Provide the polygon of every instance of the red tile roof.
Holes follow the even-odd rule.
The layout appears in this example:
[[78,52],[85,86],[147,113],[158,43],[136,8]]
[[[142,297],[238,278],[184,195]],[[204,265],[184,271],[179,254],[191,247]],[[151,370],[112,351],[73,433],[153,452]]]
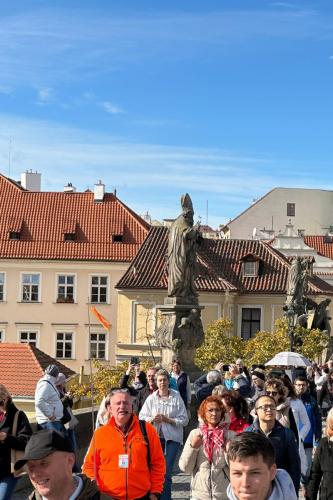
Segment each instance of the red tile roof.
[[[132,260],[146,236],[149,228],[148,224],[114,195],[110,193],[105,194],[103,202],[95,202],[93,192],[75,193],[51,192],[32,192],[25,190],[14,182],[0,174],[0,258],[83,260],[118,261],[128,262]],[[9,240],[9,231],[21,232],[21,240]],[[71,233],[75,231],[75,241],[65,241],[63,233]],[[122,235],[122,242],[116,242],[112,241],[113,235]]]
[[[197,290],[201,292],[219,292],[232,291],[244,293],[267,293],[286,294],[288,274],[290,265],[287,259],[279,252],[273,249],[267,243],[257,240],[226,240],[204,239],[198,251],[198,275],[196,279]],[[167,264],[168,228],[162,227],[152,227],[144,243],[126,273],[118,283],[116,289],[167,289]],[[255,255],[260,259],[259,274],[256,278],[243,276],[242,269],[242,261],[244,256]],[[333,295],[333,287],[316,276],[310,279],[310,294],[323,294]]]
[[325,236],[315,236],[307,235],[309,236],[304,236],[304,241],[307,245],[316,250],[319,254],[328,258],[333,259],[333,238],[331,238],[332,242],[325,242]]
[[67,378],[75,374],[72,370],[48,355],[36,348],[27,344],[5,343],[0,343],[0,382],[6,386],[12,396],[30,397],[34,397],[35,389],[37,381],[43,376],[45,368],[50,364],[56,364],[59,368],[60,372],[64,373]]

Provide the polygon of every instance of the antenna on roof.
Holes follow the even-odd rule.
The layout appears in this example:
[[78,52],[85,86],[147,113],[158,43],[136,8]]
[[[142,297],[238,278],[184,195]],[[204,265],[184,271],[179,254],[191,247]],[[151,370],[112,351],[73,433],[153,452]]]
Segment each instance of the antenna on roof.
[[117,190],[115,186],[114,189],[114,193],[113,193],[116,198],[117,195]]

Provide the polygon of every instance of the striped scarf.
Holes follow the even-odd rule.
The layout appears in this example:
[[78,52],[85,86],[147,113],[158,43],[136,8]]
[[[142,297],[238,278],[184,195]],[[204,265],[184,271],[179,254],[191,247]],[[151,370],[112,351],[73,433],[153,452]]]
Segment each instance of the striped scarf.
[[229,427],[229,424],[222,422],[219,425],[213,428],[208,427],[208,425],[201,423],[199,426],[203,439],[203,445],[204,453],[211,464],[213,459],[213,455],[214,447],[218,454],[222,454],[222,452],[225,447],[225,434]]

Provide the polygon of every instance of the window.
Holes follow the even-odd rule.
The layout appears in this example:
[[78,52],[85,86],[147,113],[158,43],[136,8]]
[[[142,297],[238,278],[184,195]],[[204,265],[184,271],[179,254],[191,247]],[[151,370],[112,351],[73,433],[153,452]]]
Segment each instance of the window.
[[75,233],[64,233],[64,241],[75,241]]
[[113,237],[113,242],[122,242],[123,240],[123,235],[119,234],[114,234]]
[[35,331],[21,331],[20,334],[20,343],[27,343],[35,347],[37,347],[37,332]]
[[0,343],[4,342],[4,331],[2,330],[0,330]]
[[107,303],[108,280],[108,276],[91,276],[91,302],[94,303]]
[[39,300],[40,278],[40,274],[27,274],[23,273],[22,276],[22,302],[38,302]]
[[20,232],[16,231],[10,231],[9,235],[9,239],[12,240],[20,240]]
[[0,302],[5,300],[4,299],[5,295],[4,296],[5,289],[4,291],[5,281],[5,273],[0,273]]
[[246,340],[252,337],[260,330],[261,310],[260,308],[248,308],[244,307],[242,310],[241,331],[241,335],[244,340]]
[[106,359],[106,333],[101,333],[95,332],[90,334],[90,358],[99,359]]
[[73,350],[73,333],[63,332],[57,332],[56,337],[56,358],[61,358],[70,359],[74,356],[72,356]]
[[287,203],[287,216],[292,217],[290,216],[295,216],[295,203]]
[[61,302],[74,303],[74,295],[75,279],[75,275],[58,275],[57,280],[57,302]]
[[256,261],[244,261],[243,266],[243,272],[244,276],[248,276],[249,277],[253,276],[257,276],[258,272],[257,273],[258,267],[258,262]]

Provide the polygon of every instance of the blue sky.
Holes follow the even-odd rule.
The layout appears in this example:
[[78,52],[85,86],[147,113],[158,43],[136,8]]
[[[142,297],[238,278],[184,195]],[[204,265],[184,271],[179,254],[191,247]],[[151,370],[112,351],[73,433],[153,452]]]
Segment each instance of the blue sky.
[[206,223],[206,203],[208,199],[210,225],[216,227],[236,215],[258,197],[275,186],[333,189],[332,167],[333,159],[333,1],[177,0],[88,0],[82,1],[0,0],[0,172],[17,179],[24,169],[35,169],[42,172],[42,190],[59,190],[70,181],[82,191],[102,178],[109,192],[116,187],[118,196],[140,214],[146,212],[159,219],[173,217],[179,213],[179,197],[185,190],[191,194],[196,213]]

